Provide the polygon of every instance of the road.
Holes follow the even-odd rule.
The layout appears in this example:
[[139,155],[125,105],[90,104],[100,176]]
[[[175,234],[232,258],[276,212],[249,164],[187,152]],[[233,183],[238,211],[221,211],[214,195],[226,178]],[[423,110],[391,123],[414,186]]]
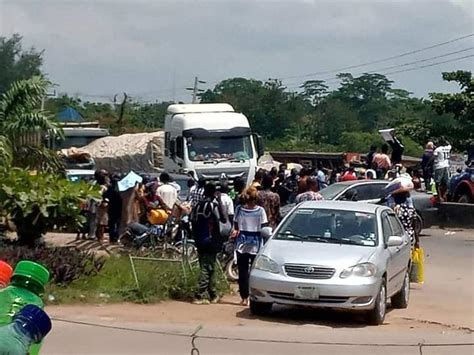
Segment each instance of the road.
[[383,326],[366,326],[358,315],[301,308],[278,307],[270,317],[262,318],[251,317],[248,310],[238,305],[238,297],[232,296],[226,297],[221,305],[197,306],[180,302],[166,302],[156,305],[143,305],[127,304],[83,306],[49,306],[47,312],[55,318],[53,331],[47,338],[43,348],[43,354],[191,354],[192,336],[197,330],[196,347],[201,355],[212,354],[374,354],[474,354],[474,345],[446,345],[473,343],[474,317],[473,259],[474,230],[448,230],[432,229],[426,231],[422,241],[426,256],[425,285],[413,285],[409,309],[390,311]]

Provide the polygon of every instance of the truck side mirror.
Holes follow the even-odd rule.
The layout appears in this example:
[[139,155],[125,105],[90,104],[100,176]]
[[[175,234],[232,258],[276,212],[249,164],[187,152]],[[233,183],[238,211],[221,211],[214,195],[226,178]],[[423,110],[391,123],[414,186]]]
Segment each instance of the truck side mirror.
[[174,159],[176,154],[176,142],[173,138],[171,141],[170,139],[170,148],[169,146],[170,151],[170,155],[172,159]]
[[254,142],[256,146],[258,158],[259,158],[264,155],[264,146],[263,139],[260,135],[256,134],[253,134],[254,140]]

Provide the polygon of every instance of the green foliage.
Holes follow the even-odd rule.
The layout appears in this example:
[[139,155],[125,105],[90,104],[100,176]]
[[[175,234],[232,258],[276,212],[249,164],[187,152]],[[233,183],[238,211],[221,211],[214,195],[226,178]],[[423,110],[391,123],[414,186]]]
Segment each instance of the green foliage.
[[371,145],[377,145],[379,146],[384,143],[383,139],[378,133],[358,132],[343,132],[341,135],[341,144],[344,150],[350,152],[368,152]]
[[455,82],[461,87],[461,92],[452,94],[436,93],[430,93],[433,108],[440,114],[447,113],[452,115],[457,124],[452,127],[449,132],[445,132],[444,136],[449,140],[457,147],[463,150],[466,148],[468,143],[474,142],[474,79],[471,72],[467,71],[457,71],[453,72],[443,72],[443,79],[450,82]]
[[48,116],[39,107],[41,99],[45,94],[50,82],[40,76],[35,76],[30,79],[14,82],[9,89],[0,96],[0,156],[8,157],[0,162],[0,167],[14,166],[49,171],[61,171],[63,167],[59,157],[54,153],[43,147],[43,138],[45,134],[55,132],[60,136],[60,130],[58,124]]
[[20,260],[31,260],[39,263],[45,266],[51,272],[51,282],[62,285],[66,285],[82,277],[90,277],[97,274],[102,268],[105,262],[104,258],[97,257],[93,252],[80,250],[75,248],[59,247],[49,247],[41,246],[34,248],[23,247],[16,245],[4,245],[0,250],[0,260],[7,261],[13,268]]
[[[57,303],[72,303],[83,302],[88,303],[121,302],[128,301],[142,303],[150,303],[168,299],[189,300],[196,294],[199,269],[195,267],[185,273],[180,263],[161,262],[142,260],[135,260],[135,266],[140,286],[138,290],[133,276],[129,258],[125,256],[114,255],[107,259],[103,268],[95,275],[87,277],[82,277],[74,281],[66,287],[53,285],[47,290],[55,297]],[[218,291],[222,294],[228,292],[228,285],[222,274],[218,273],[216,279]]]
[[27,79],[41,74],[41,67],[43,63],[42,51],[39,52],[32,48],[28,50],[23,50],[21,42],[23,38],[18,34],[13,34],[12,38],[0,37],[0,95],[9,89],[12,83],[21,80]]
[[34,175],[27,171],[17,168],[0,170],[0,198],[1,204],[0,208],[1,212],[15,223],[20,244],[31,244],[49,230],[56,228],[77,228],[84,220],[80,213],[80,205],[90,196],[98,197],[98,192],[96,188],[83,182],[73,183],[59,176],[41,173]]

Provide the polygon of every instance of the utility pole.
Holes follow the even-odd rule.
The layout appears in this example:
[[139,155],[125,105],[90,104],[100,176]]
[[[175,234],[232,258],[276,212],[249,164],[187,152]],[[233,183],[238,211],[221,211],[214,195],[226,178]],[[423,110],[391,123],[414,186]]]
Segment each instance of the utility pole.
[[53,93],[46,93],[46,94],[42,96],[41,101],[41,111],[44,111],[45,105],[45,101],[46,97],[56,97],[56,91],[55,89]]
[[192,102],[193,104],[197,103],[197,94],[200,92],[204,92],[204,90],[198,88],[199,83],[200,84],[204,84],[207,82],[198,79],[198,78],[196,75],[194,82],[194,86],[191,88],[186,88],[186,90],[192,91]]

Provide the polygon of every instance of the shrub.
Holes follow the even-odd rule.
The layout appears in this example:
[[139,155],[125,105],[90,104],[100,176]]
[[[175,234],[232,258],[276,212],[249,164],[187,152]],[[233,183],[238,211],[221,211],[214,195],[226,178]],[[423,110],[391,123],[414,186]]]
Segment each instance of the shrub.
[[39,263],[45,266],[51,272],[51,282],[66,285],[81,277],[90,277],[97,274],[102,268],[105,262],[105,259],[97,257],[93,252],[80,250],[75,248],[57,247],[42,247],[31,248],[13,245],[4,245],[0,250],[0,259],[7,261],[13,268],[21,260],[31,260]]
[[18,239],[21,244],[31,244],[49,230],[56,228],[70,228],[77,229],[84,221],[84,217],[80,214],[81,204],[90,196],[99,196],[96,188],[83,182],[73,183],[60,176],[49,174],[32,174],[26,170],[14,168],[0,170],[0,211],[14,222],[17,229]]

